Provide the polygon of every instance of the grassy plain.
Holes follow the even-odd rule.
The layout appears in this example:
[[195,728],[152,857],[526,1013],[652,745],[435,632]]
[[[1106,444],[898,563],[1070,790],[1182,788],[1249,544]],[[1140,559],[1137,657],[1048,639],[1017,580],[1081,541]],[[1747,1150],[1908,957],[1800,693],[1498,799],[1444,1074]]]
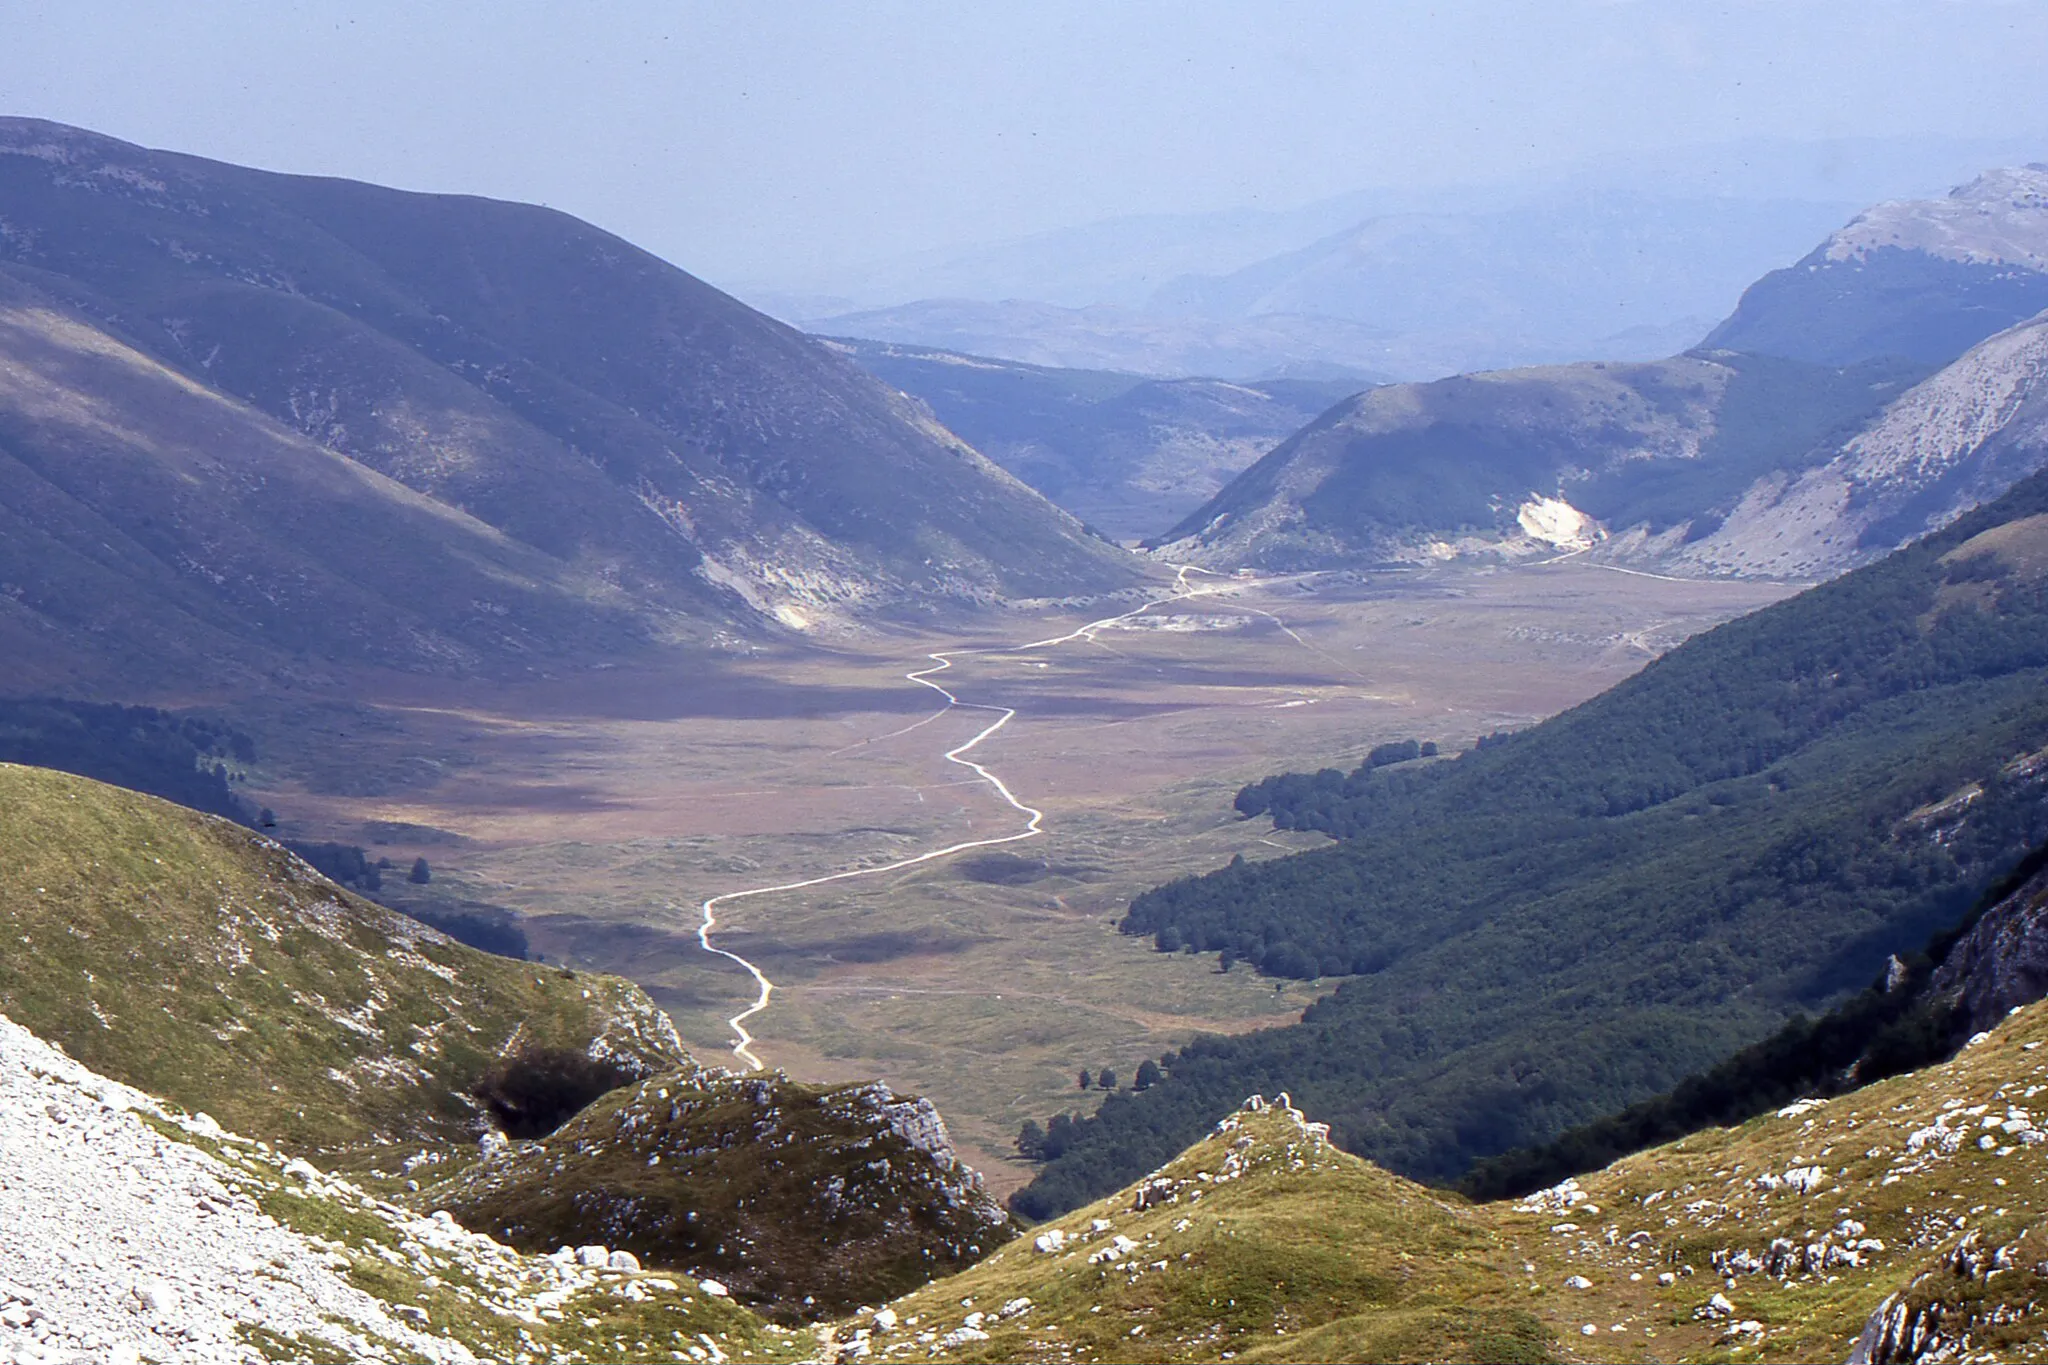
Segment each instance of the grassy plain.
[[935,649],[967,650],[941,678],[965,702],[1019,713],[972,753],[1045,817],[1043,837],[894,872],[735,903],[722,910],[716,942],[755,961],[777,984],[772,1007],[749,1023],[766,1062],[821,1083],[874,1076],[936,1099],[963,1150],[1000,1192],[1029,1177],[1007,1146],[1021,1120],[1095,1102],[1074,1084],[1077,1069],[1111,1067],[1127,1082],[1138,1063],[1194,1035],[1290,1023],[1325,983],[1274,983],[1194,957],[1164,957],[1113,929],[1130,895],[1176,875],[1320,843],[1237,819],[1229,803],[1242,782],[1287,767],[1350,766],[1375,742],[1431,738],[1454,750],[1487,731],[1526,724],[1591,696],[1690,634],[1787,594],[1787,585],[1667,580],[1568,563],[1495,570],[1454,569],[1239,582],[1082,639],[1030,651],[1013,645],[1062,634],[1105,612],[994,612],[949,632],[909,628],[699,660],[662,672],[595,671],[503,687],[382,683],[362,702],[280,701],[249,717],[279,759],[256,773],[257,796],[285,817],[285,835],[376,843],[401,867],[423,854],[435,869],[428,893],[513,906],[547,958],[619,972],[647,986],[707,1062],[727,1055],[726,1018],[753,999],[747,975],[696,945],[697,906],[706,896],[894,861],[945,844],[1018,832],[1025,821],[984,782],[942,756],[995,719],[993,710],[940,711],[938,695],[903,678]]

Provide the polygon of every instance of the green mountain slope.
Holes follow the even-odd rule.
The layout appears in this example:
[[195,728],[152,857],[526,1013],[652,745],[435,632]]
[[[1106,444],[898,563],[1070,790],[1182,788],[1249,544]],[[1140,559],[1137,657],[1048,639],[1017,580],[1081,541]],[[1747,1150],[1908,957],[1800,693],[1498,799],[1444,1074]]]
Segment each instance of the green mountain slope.
[[847,360],[615,237],[545,208],[258,172],[141,148],[52,123],[0,119],[0,448],[0,505],[15,545],[42,541],[76,571],[38,575],[27,551],[3,570],[19,637],[60,647],[78,632],[60,586],[115,604],[96,650],[154,650],[161,618],[180,614],[230,658],[275,634],[282,649],[417,668],[519,664],[546,645],[583,657],[791,606],[812,615],[917,602],[1092,592],[1133,582],[1133,565]]
[[1889,953],[1913,951],[2048,831],[2048,771],[2031,757],[2048,748],[2048,475],[2038,475],[1939,534],[1872,566],[1690,641],[1606,694],[1532,729],[1451,760],[1273,779],[1245,791],[1240,808],[1341,838],[1331,848],[1179,882],[1136,899],[1123,927],[1201,951],[1227,951],[1284,975],[1357,974],[1286,1030],[1198,1042],[1168,1060],[1165,1083],[1112,1101],[1073,1129],[1017,1206],[1034,1214],[1066,1207],[1162,1159],[1245,1091],[1289,1089],[1331,1120],[1340,1144],[1408,1174],[1448,1178],[1474,1159],[1537,1140],[1651,1094],[1767,1032],[1796,1009],[1819,1007],[1868,982]]
[[1805,1097],[1832,1095],[1950,1057],[1978,1033],[1996,1026],[2011,1010],[2036,1002],[2044,993],[2040,916],[2048,907],[2048,847],[2030,853],[1962,922],[1938,932],[1922,952],[1890,959],[1882,976],[1869,987],[1816,1019],[1796,1017],[1779,1031],[1666,1092],[1563,1134],[1550,1143],[1505,1154],[1474,1166],[1458,1186],[1475,1197],[1516,1196],[1710,1126],[1734,1124]]
[[337,888],[276,844],[232,823],[68,774],[0,763],[0,922],[17,949],[0,958],[0,1012],[97,1071],[215,1117],[237,1130],[311,1151],[346,1149],[375,1141],[472,1141],[481,1117],[466,1093],[506,1053],[542,1047],[591,1051],[643,1072],[693,1066],[666,1017],[635,987],[618,979],[534,967],[468,949],[414,921]]

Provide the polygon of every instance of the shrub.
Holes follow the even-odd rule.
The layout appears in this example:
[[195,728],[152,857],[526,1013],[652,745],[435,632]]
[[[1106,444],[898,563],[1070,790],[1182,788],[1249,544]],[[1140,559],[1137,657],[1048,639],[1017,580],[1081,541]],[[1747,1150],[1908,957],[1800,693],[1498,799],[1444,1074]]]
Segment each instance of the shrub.
[[501,1059],[472,1087],[471,1094],[484,1104],[507,1135],[516,1138],[546,1137],[592,1102],[612,1090],[640,1079],[647,1073],[634,1064],[613,1058],[595,1058],[572,1049],[525,1049]]

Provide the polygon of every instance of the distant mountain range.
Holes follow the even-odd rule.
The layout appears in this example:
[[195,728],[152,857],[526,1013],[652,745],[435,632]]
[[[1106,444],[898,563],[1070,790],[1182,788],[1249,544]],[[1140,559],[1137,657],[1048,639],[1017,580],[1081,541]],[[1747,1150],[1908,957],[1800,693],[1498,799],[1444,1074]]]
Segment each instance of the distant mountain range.
[[1161,539],[1174,556],[1220,566],[1326,567],[1483,554],[1522,556],[1582,551],[1620,563],[1698,572],[1796,576],[1840,572],[1926,532],[2048,462],[2043,422],[2043,324],[2031,314],[2048,305],[2048,169],[1990,173],[1942,200],[1880,205],[1831,236],[1798,267],[1761,280],[1706,346],[1666,361],[1510,370],[1373,390],[1346,401],[1275,449]]
[[1657,358],[1696,344],[1759,275],[1792,259],[1867,203],[1942,188],[1973,167],[2036,159],[2048,143],[2027,139],[1892,138],[1746,140],[1539,170],[1499,183],[1360,190],[1296,208],[1129,216],[980,247],[928,251],[821,279],[747,283],[739,292],[776,315],[816,331],[956,350],[1043,365],[1238,379],[1342,373],[1410,380],[1512,365]]
[[415,670],[517,671],[547,659],[617,657],[665,641],[816,625],[847,613],[1114,590],[1136,580],[1135,565],[839,355],[605,232],[543,208],[259,172],[141,148],[55,123],[0,119],[0,637],[18,664],[11,686],[44,687],[147,670],[154,678],[282,668],[313,659]]
[[1670,199],[1611,193],[1484,212],[1386,214],[1359,220],[1313,242],[1219,274],[1191,274],[1164,281],[1142,303],[1064,307],[1035,301],[932,298],[882,308],[797,317],[811,331],[954,349],[1043,365],[1117,369],[1162,376],[1213,375],[1243,380],[1303,376],[1413,379],[1468,370],[1593,358],[1644,359],[1692,346],[1762,268],[1787,257],[1855,211],[1854,203]]

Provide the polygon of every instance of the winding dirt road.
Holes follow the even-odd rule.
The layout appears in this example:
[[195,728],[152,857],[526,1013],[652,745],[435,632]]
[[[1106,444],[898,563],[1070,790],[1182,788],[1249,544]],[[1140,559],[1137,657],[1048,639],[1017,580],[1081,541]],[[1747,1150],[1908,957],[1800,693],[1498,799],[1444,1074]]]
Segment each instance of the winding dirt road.
[[906,680],[938,692],[946,704],[931,716],[881,738],[890,738],[918,729],[956,710],[978,710],[996,713],[994,720],[965,742],[944,752],[945,760],[969,769],[1026,820],[1023,828],[1012,834],[961,842],[888,863],[806,879],[744,889],[710,897],[700,905],[702,920],[696,935],[704,951],[728,959],[749,973],[758,987],[755,1002],[727,1020],[736,1038],[731,1051],[752,1071],[764,1066],[750,1048],[756,1040],[745,1023],[769,1007],[775,985],[753,962],[712,942],[718,907],[742,900],[893,872],[971,850],[1001,846],[1038,837],[1043,831],[1044,812],[1021,801],[1006,783],[983,764],[964,756],[1003,729],[1019,713],[1013,708],[964,701],[932,677],[953,667],[954,658],[977,654],[1004,654],[1051,648],[1087,638],[1161,606],[1246,585],[1232,579],[1208,585],[1190,583],[1188,575],[1212,573],[1192,566],[1176,566],[1175,590],[1130,611],[1088,623],[1066,634],[1011,646],[974,650],[952,650],[929,653],[932,665],[906,673]]

